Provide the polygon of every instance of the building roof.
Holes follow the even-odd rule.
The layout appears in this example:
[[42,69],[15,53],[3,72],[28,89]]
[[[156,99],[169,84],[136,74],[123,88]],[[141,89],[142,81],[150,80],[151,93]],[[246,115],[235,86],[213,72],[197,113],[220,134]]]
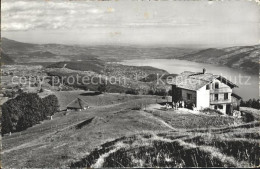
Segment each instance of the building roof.
[[206,85],[210,83],[215,79],[217,79],[231,87],[232,88],[237,87],[239,87],[227,79],[222,76],[209,73],[195,72],[186,71],[173,78],[170,84],[175,85],[180,88],[196,91]]
[[243,98],[241,97],[235,93],[232,93],[231,96],[232,96],[238,99],[239,100]]
[[72,109],[83,109],[88,106],[86,102],[79,98],[76,98],[76,99],[72,101],[72,102],[67,105],[67,108]]

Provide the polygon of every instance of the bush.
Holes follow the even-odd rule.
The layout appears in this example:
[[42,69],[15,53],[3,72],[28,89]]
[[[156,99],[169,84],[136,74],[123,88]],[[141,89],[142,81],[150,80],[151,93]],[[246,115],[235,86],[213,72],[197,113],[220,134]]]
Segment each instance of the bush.
[[254,116],[250,113],[246,112],[242,112],[242,120],[247,123],[250,122],[254,121],[255,120]]
[[53,114],[57,111],[58,107],[58,101],[57,97],[53,95],[49,96],[46,98],[42,99],[35,93],[23,93],[18,96],[17,97],[6,102],[2,105],[2,134],[8,133],[10,132],[21,131],[26,129],[34,125],[47,118],[48,115],[52,115]]
[[100,84],[98,87],[98,91],[101,93],[108,91],[107,90],[107,86],[104,84]]
[[149,90],[148,93],[148,95],[154,95],[155,92],[153,90]]
[[133,89],[128,89],[125,93],[127,94],[138,95],[138,91],[137,91]]
[[3,93],[4,97],[13,98],[15,97],[15,91],[6,91]]
[[204,109],[200,111],[207,114],[216,115],[223,115],[223,113],[218,110],[207,108]]
[[167,92],[166,89],[157,89],[154,94],[160,96],[166,96]]

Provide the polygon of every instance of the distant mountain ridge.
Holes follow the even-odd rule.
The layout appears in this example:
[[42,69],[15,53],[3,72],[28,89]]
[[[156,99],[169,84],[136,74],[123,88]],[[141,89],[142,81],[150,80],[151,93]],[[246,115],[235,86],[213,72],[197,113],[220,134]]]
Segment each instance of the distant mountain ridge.
[[20,42],[12,40],[6,38],[2,38],[2,48],[5,53],[9,55],[11,59],[18,63],[47,62],[54,62],[85,61],[98,59],[106,61],[116,61],[136,59],[177,59],[214,64],[222,65],[243,70],[252,73],[259,73],[259,67],[260,45],[250,46],[239,46],[224,48],[193,49],[186,48],[164,47],[150,47],[116,46],[109,45],[97,46],[84,46],[74,45],[52,44],[33,44]]
[[224,48],[220,49],[212,48],[207,49],[198,51],[194,53],[183,56],[180,59],[198,62],[208,63],[211,64],[215,64],[224,65],[230,67],[244,70],[251,73],[258,73],[259,71],[259,63],[260,49],[260,45],[257,45],[253,46],[244,46],[234,47]]
[[[151,59],[162,58],[168,58],[185,55],[194,51],[194,49],[179,48],[171,47],[145,47],[123,46],[104,45],[98,46],[86,46],[74,45],[52,44],[32,44],[14,41],[6,38],[2,38],[2,47],[12,58],[18,62],[36,62],[36,60],[30,61],[30,57],[39,57],[37,58],[45,57],[45,62],[50,52],[54,55],[59,56],[60,59],[57,59],[58,62],[63,61],[76,60],[80,60],[85,59],[82,57],[83,55],[86,59],[90,59],[87,57],[96,57],[103,60],[110,61],[116,61],[132,59],[153,58]],[[47,55],[43,55],[42,52],[46,52]],[[50,56],[49,58],[54,58]]]

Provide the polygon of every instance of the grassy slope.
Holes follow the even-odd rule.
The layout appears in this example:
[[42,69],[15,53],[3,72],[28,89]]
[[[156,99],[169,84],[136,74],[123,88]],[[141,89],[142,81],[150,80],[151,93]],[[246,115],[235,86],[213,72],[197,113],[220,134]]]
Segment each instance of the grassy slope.
[[[90,151],[94,145],[96,146],[108,139],[112,139],[119,136],[122,136],[127,133],[134,133],[142,129],[142,122],[146,122],[142,115],[138,115],[134,110],[130,115],[130,118],[125,117],[125,121],[122,117],[124,113],[120,116],[120,112],[140,104],[143,102],[155,102],[155,99],[151,98],[151,96],[143,96],[151,99],[145,99],[141,96],[123,96],[115,94],[111,94],[107,95],[101,95],[92,97],[86,96],[78,96],[82,98],[92,107],[86,111],[78,112],[72,112],[64,117],[62,113],[57,113],[52,121],[46,121],[23,132],[21,137],[18,132],[9,137],[4,137],[3,144],[3,149],[7,151],[3,156],[4,166],[26,166],[31,167],[31,165],[35,166],[36,162],[38,167],[48,166],[49,165],[58,167],[69,159],[59,159],[67,155],[70,160],[77,156],[81,155],[80,152]],[[74,131],[74,126],[81,121],[91,118],[91,117],[95,117],[95,125],[90,126],[89,130],[84,129],[79,131]],[[70,102],[82,92],[77,92],[73,94],[71,92],[69,95],[60,93],[56,95],[61,98],[61,106],[63,106]],[[154,125],[151,120],[145,123],[151,124],[146,126],[147,130],[153,130]],[[65,147],[61,146],[54,151],[48,147],[52,148],[64,144]],[[38,154],[38,161],[31,162],[31,160],[35,160],[36,154]],[[11,148],[18,149],[8,152]],[[118,126],[122,126],[122,127],[118,132]],[[19,162],[14,159],[21,159]],[[31,152],[32,147],[35,151]],[[103,138],[100,138],[101,134]],[[40,147],[45,145],[46,147]]]
[[[105,94],[94,96],[79,95],[85,91],[74,91],[72,92],[59,92],[55,93],[59,99],[62,109],[75,98],[79,97],[88,102],[91,108],[85,111],[68,113],[65,117],[62,112],[56,114],[53,120],[46,121],[27,130],[22,132],[21,136],[17,133],[3,137],[3,167],[65,167],[71,165],[84,167],[85,166],[101,165],[106,166],[111,158],[116,159],[121,162],[125,161],[128,166],[136,166],[141,164],[135,162],[126,161],[133,156],[138,157],[141,161],[148,157],[140,151],[151,153],[149,157],[153,158],[158,156],[151,152],[167,154],[167,146],[179,148],[182,153],[187,153],[191,154],[197,151],[199,161],[199,156],[207,158],[213,155],[213,161],[214,165],[239,166],[247,166],[252,164],[244,156],[238,159],[234,158],[218,145],[216,150],[224,157],[229,159],[225,161],[212,152],[206,151],[207,146],[216,146],[203,143],[199,144],[197,140],[192,141],[193,146],[198,147],[198,151],[188,145],[189,139],[201,136],[204,141],[218,137],[219,143],[226,138],[237,138],[238,142],[244,140],[249,137],[247,133],[258,133],[257,128],[252,128],[245,130],[235,128],[228,131],[228,133],[220,133],[217,131],[208,133],[211,125],[207,123],[209,116],[197,115],[190,114],[184,115],[180,112],[152,112],[139,110],[140,107],[145,108],[147,104],[153,104],[162,99],[154,96],[138,96],[114,94]],[[221,127],[226,127],[234,121],[231,119],[221,120],[217,115],[214,119],[221,122],[221,124],[214,124],[214,128]],[[97,160],[109,150],[116,151],[105,159],[104,163],[96,164]],[[166,163],[162,158],[161,163],[148,162],[143,164],[155,166],[158,164],[162,166],[175,165]],[[190,124],[193,128],[200,127],[202,131],[188,130],[182,128]],[[87,158],[93,159],[91,165],[85,163]],[[195,162],[188,164],[185,160],[184,166],[197,164]],[[114,166],[121,167],[119,163],[109,163]],[[165,139],[173,140],[174,143],[167,143]],[[174,140],[182,136],[184,137],[176,142]],[[244,135],[239,134],[238,130],[243,131]],[[99,146],[103,144],[103,149],[99,150]],[[242,154],[248,150],[240,150]],[[117,138],[122,138],[117,141],[112,141]],[[93,156],[87,156],[91,151]],[[247,147],[253,147],[256,145],[252,144]],[[176,156],[168,153],[169,157]],[[174,148],[171,152],[175,152]],[[184,121],[189,120],[189,123]],[[235,148],[229,147],[233,150]],[[137,152],[132,150],[139,150]],[[171,118],[172,120],[166,118]]]

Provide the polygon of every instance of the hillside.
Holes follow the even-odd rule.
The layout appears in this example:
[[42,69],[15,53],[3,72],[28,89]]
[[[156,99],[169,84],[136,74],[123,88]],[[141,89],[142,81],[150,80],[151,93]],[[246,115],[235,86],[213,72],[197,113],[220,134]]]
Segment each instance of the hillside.
[[45,71],[48,75],[53,77],[57,76],[64,79],[64,81],[71,76],[77,79],[78,78],[80,83],[65,83],[66,86],[72,87],[76,89],[78,88],[82,89],[87,90],[97,91],[101,84],[106,83],[105,88],[107,92],[116,93],[138,93],[147,94],[149,90],[156,90],[165,89],[165,85],[159,84],[158,85],[154,82],[145,82],[140,80],[151,74],[169,74],[166,71],[159,69],[147,66],[128,66],[112,63],[105,63],[101,61],[98,60],[94,61],[68,62],[60,62],[52,64],[46,67]]
[[15,61],[8,56],[8,55],[3,52],[1,52],[1,64],[7,64],[5,65],[9,64],[13,64],[14,62]]
[[40,45],[27,43],[20,42],[13,40],[2,37],[1,40],[2,41],[1,45],[2,49],[8,51],[8,52],[17,51],[21,50],[22,52],[25,51],[30,51],[30,50],[38,47]]
[[97,60],[85,61],[79,61],[63,62],[59,62],[52,64],[46,67],[49,68],[67,68],[72,70],[87,71],[91,71],[99,73],[102,73],[104,68],[104,64],[105,64],[103,61],[99,60],[95,59]]
[[259,67],[260,46],[260,45],[255,45],[257,46],[250,46],[232,47],[219,49],[211,48],[203,50],[190,54],[184,56],[177,59],[180,59],[192,61],[212,64],[216,64],[223,65],[230,67],[244,70],[251,73],[258,73]]
[[2,38],[2,48],[11,58],[17,62],[22,63],[43,62],[58,62],[65,61],[78,60],[82,60],[83,56],[85,56],[87,60],[89,57],[93,58],[93,56],[89,50],[79,46],[75,45],[50,44],[37,44],[25,43],[12,40],[6,38]]
[[153,105],[163,101],[161,97],[153,96],[149,96],[117,94],[110,94],[90,95],[85,91],[72,91],[70,92],[53,92],[58,98],[62,109],[73,100],[78,97],[87,102],[90,108],[82,111],[63,112],[59,112],[54,115],[52,120],[46,120],[24,131],[3,136],[2,141],[2,156],[4,168],[15,168],[19,167],[28,168],[76,168],[129,167],[229,167],[247,168],[259,165],[259,141],[260,137],[259,128],[260,123],[256,121],[249,123],[245,123],[238,119],[231,117],[214,115],[196,114],[181,110],[172,110],[166,111],[158,109],[151,109],[149,105]]
[[46,59],[53,59],[55,56],[58,62],[60,61],[83,60],[87,60],[91,57],[93,57],[108,61],[117,61],[129,59],[155,58],[168,58],[185,55],[194,51],[194,49],[181,48],[169,47],[149,47],[123,46],[104,45],[96,46],[86,46],[74,45],[52,44],[36,44],[24,43],[12,40],[6,38],[2,38],[2,47],[4,51],[8,54],[15,60],[19,62],[37,62],[37,60],[32,59],[35,58],[39,59],[44,58],[46,63]]

